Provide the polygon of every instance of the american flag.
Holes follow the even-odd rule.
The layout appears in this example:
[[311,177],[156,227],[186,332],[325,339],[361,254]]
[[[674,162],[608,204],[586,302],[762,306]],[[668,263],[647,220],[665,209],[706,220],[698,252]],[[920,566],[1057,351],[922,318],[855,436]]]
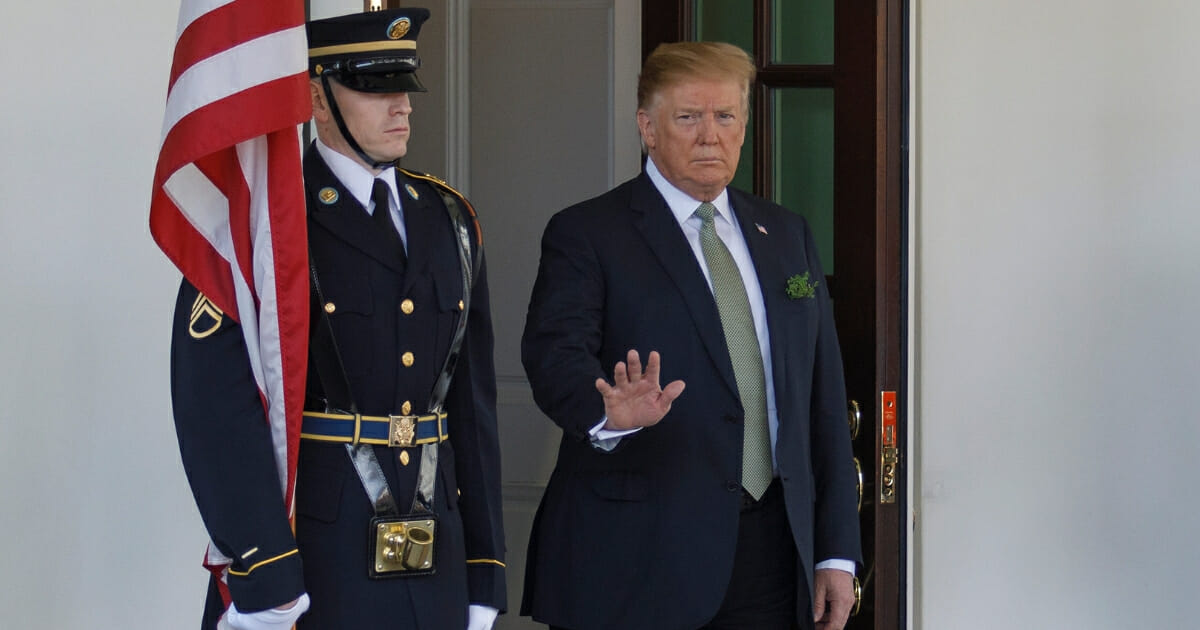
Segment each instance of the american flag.
[[272,435],[282,494],[291,511],[304,388],[308,332],[307,243],[298,126],[310,118],[304,9],[300,0],[182,0],[168,89],[161,148],[154,178],[149,224],[155,241],[188,280],[228,316],[240,322]]

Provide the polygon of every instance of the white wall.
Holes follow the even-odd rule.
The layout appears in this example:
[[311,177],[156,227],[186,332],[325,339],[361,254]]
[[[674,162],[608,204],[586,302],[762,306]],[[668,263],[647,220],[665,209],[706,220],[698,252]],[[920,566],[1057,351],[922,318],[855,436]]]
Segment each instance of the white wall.
[[171,2],[100,2],[69,0],[54,3],[4,2],[0,7],[0,54],[5,70],[0,96],[0,267],[3,343],[0,366],[0,608],[7,628],[192,628],[198,622],[205,577],[200,565],[205,537],[179,464],[168,396],[168,342],[177,274],[149,237],[147,217],[178,5]]
[[1196,79],[1200,4],[1178,1],[917,0],[915,143],[917,484],[916,627],[928,629],[1195,628],[1194,598],[1200,593],[1200,505],[1194,466],[1200,461],[1200,414],[1193,398],[1200,369],[1200,87]]

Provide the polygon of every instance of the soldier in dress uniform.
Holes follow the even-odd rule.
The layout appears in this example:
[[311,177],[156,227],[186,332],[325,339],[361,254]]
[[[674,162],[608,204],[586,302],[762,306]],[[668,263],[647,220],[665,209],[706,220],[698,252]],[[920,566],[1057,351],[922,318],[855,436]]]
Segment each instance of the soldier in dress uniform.
[[417,77],[416,39],[429,11],[412,8],[342,16],[308,23],[311,92],[317,136],[303,157],[313,294],[306,409],[297,470],[294,532],[283,502],[267,424],[239,325],[215,309],[185,280],[178,295],[172,345],[172,394],[182,458],[199,510],[216,549],[232,560],[223,580],[212,580],[202,628],[325,629],[488,629],[506,605],[492,327],[479,232],[469,202],[439,179],[398,168],[410,135],[411,92],[426,91]]

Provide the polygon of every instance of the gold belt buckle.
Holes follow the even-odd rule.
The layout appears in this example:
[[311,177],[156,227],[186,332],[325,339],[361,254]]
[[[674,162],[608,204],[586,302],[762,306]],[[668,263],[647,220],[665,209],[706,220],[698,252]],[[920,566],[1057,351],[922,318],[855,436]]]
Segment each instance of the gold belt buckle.
[[417,416],[411,415],[389,415],[388,443],[389,447],[413,447],[416,430]]

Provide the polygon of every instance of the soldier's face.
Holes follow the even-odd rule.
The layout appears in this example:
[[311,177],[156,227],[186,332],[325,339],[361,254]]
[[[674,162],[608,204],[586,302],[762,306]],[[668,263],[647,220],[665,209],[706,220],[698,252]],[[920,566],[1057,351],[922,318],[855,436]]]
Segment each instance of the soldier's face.
[[638,111],[639,129],[649,154],[664,177],[679,189],[700,201],[712,201],[732,180],[737,168],[746,128],[745,98],[738,81],[695,79],[664,87],[652,100],[649,107]]
[[[331,80],[331,88],[347,127],[364,152],[373,159],[382,162],[389,162],[403,157],[407,151],[407,144],[411,131],[409,117],[412,111],[409,93],[374,93],[354,91]],[[332,133],[337,139],[321,137],[330,147],[357,160],[357,155],[338,133]],[[315,105],[313,114],[319,117],[320,113]]]

